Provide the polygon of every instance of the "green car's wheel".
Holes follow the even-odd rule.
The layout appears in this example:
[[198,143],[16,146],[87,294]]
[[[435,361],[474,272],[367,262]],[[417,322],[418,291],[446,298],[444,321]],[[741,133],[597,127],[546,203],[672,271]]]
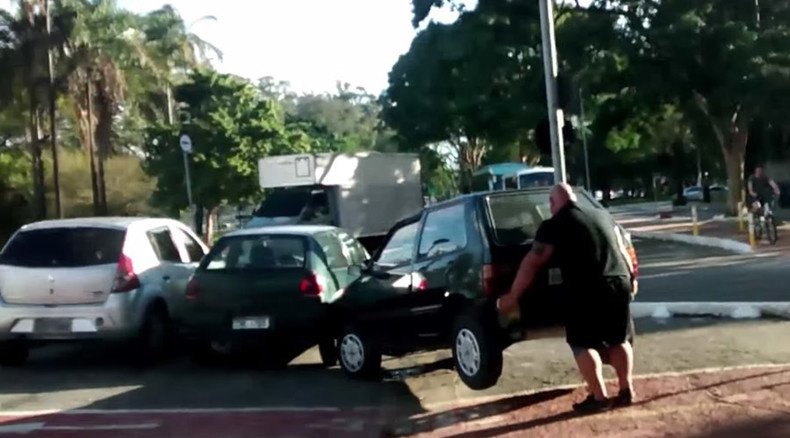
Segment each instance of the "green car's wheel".
[[346,375],[352,378],[359,379],[375,379],[381,377],[381,369],[382,355],[378,346],[366,333],[357,326],[353,325],[345,329],[339,341],[338,350],[339,348],[340,365]]

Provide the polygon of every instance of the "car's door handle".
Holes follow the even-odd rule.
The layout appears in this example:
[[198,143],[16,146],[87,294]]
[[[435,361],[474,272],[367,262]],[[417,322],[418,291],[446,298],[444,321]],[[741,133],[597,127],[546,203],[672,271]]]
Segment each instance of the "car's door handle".
[[166,275],[161,278],[166,282],[170,281],[171,279],[172,278],[168,275]]

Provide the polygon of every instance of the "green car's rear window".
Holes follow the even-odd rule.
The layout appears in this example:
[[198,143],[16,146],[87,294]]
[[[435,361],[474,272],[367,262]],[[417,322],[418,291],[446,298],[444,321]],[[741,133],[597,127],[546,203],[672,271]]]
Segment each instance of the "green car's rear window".
[[306,247],[304,238],[296,236],[246,235],[240,236],[228,237],[221,239],[202,263],[201,268],[207,271],[254,271],[271,269],[300,268],[306,267]]
[[[487,208],[494,239],[496,244],[502,246],[522,245],[531,241],[534,237],[540,224],[551,216],[549,197],[550,192],[546,190],[533,192],[502,192],[489,195],[486,199]],[[581,207],[596,208],[603,208],[597,203],[585,192],[577,191],[578,203]]]

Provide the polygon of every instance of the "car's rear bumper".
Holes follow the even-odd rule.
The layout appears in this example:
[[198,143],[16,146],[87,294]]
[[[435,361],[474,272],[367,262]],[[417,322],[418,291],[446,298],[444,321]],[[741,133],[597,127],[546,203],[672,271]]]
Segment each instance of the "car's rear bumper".
[[62,305],[58,306],[14,305],[0,302],[0,340],[22,339],[37,340],[117,340],[134,337],[139,332],[139,322],[132,316],[134,293],[112,294],[104,303],[89,305]]

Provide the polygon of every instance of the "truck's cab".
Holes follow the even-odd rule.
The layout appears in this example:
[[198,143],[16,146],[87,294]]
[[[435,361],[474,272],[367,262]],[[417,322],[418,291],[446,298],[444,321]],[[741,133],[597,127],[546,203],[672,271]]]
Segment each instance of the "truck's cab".
[[342,228],[362,243],[369,252],[374,252],[380,240],[396,220],[419,212],[424,205],[420,175],[420,165],[419,156],[415,154],[388,154],[373,152],[358,152],[351,154],[340,154],[294,155],[267,157],[259,160],[259,173],[260,185],[267,195],[244,228],[252,228],[264,226],[303,224],[328,225]]
[[312,186],[284,187],[271,190],[258,208],[254,211],[251,219],[245,224],[245,228],[253,228],[276,225],[310,224],[338,226],[336,205],[334,209],[329,200],[333,199],[330,193],[336,191],[337,187],[316,185]]

